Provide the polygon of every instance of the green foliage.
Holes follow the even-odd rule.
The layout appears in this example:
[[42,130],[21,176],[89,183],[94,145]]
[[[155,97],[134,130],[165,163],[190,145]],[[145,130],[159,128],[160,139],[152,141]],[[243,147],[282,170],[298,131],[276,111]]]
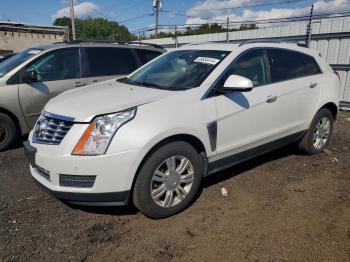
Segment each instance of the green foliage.
[[[115,40],[124,41],[134,40],[137,38],[131,34],[125,26],[121,26],[116,22],[112,21],[102,18],[90,18],[86,19],[75,19],[76,35],[77,40],[106,40],[111,41]],[[67,17],[62,17],[55,20],[53,24],[57,26],[69,26],[70,30],[70,39],[72,39],[71,20]]]
[[[179,32],[176,34],[179,36],[197,35],[202,34],[218,33],[225,32],[227,31],[226,26],[223,26],[216,23],[212,24],[204,24],[199,27],[194,28],[188,27],[185,31]],[[242,24],[237,28],[233,28],[229,29],[230,32],[235,31],[242,31],[247,30],[258,29],[258,26],[254,24]],[[158,38],[174,37],[174,32],[161,32],[158,34]],[[155,38],[155,35],[151,35],[150,38]]]

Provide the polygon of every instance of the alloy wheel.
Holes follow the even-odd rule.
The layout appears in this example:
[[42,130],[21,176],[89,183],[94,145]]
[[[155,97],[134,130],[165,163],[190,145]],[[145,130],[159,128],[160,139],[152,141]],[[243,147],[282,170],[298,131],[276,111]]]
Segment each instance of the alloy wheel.
[[331,123],[329,118],[325,117],[323,117],[317,124],[314,131],[313,136],[313,146],[318,150],[323,149],[326,144],[328,141],[331,129]]
[[194,179],[194,169],[192,164],[189,159],[183,156],[178,155],[176,156],[172,156],[163,161],[156,169],[152,177],[151,184],[151,195],[153,200],[158,206],[167,208],[176,206],[180,203],[186,198],[192,187]]

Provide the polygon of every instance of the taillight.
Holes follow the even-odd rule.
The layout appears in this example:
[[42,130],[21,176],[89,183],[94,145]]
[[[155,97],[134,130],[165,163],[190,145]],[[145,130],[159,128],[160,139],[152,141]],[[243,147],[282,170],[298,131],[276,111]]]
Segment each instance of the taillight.
[[338,72],[337,71],[333,71],[336,76],[337,74],[337,76],[340,81],[340,76]]

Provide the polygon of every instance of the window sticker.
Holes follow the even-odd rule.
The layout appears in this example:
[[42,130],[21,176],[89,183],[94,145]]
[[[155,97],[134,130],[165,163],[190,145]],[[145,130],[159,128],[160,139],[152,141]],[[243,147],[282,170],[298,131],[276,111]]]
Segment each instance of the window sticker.
[[207,64],[215,65],[219,62],[221,61],[218,59],[207,57],[199,57],[195,59],[194,62],[202,63]]
[[28,54],[32,54],[35,55],[41,52],[41,50],[36,50],[35,49],[28,51]]

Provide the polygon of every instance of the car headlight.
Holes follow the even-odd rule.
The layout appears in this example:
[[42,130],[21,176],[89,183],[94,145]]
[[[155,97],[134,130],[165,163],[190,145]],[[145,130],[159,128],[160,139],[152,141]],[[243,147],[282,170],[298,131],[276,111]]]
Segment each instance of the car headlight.
[[95,117],[89,125],[72,152],[73,155],[98,155],[105,154],[107,150],[109,145],[115,134],[121,126],[133,119],[136,113],[136,108],[131,108],[126,110],[115,113]]

